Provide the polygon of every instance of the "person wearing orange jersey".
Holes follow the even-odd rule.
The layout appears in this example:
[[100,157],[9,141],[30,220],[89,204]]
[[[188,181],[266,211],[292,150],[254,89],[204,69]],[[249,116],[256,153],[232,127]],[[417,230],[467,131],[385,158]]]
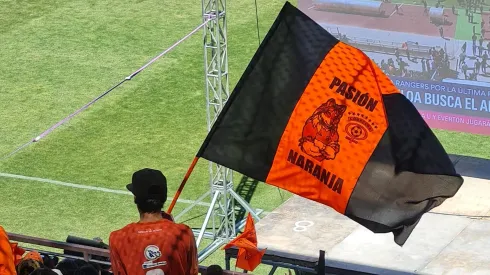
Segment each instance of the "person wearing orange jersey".
[[126,187],[134,194],[134,200],[140,214],[139,222],[130,224],[121,229],[111,233],[109,241],[112,269],[113,275],[158,275],[171,274],[194,275],[198,274],[197,248],[192,230],[187,225],[174,223],[169,215],[161,211],[167,198],[167,185],[165,176],[158,170],[146,168],[133,173],[132,182]]
[[14,256],[12,250],[12,248],[7,235],[6,231],[0,225],[0,275],[15,275],[16,271],[14,261]]

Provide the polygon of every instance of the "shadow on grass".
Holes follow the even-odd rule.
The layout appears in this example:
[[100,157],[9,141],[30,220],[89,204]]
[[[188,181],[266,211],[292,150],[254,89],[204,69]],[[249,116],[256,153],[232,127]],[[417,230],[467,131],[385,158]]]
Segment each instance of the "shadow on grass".
[[[259,183],[259,181],[250,178],[246,176],[242,176],[240,182],[236,188],[236,193],[242,197],[249,204],[256,190],[257,186]],[[244,219],[245,219],[245,215],[247,211],[235,200],[234,204],[236,205],[238,209],[235,215],[236,221],[238,222]]]
[[[243,175],[241,179],[235,190],[237,194],[241,196],[249,204],[253,196],[259,183],[259,181],[250,178]],[[235,199],[234,206],[235,204],[235,221],[238,223],[244,219],[247,212]],[[181,222],[182,223],[186,223],[203,217],[207,214],[205,212],[193,216]],[[212,230],[212,227],[208,226],[205,230]],[[201,228],[193,228],[192,229],[198,230]]]

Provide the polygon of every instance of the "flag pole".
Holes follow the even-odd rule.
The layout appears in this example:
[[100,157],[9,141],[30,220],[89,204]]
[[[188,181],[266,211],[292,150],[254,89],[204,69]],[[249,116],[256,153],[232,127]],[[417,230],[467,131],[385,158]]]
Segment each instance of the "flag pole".
[[168,214],[171,214],[172,211],[188,179],[193,171],[194,168],[199,158],[196,156],[193,160],[191,164],[188,169],[187,173],[185,174],[184,178],[181,183],[167,211]]

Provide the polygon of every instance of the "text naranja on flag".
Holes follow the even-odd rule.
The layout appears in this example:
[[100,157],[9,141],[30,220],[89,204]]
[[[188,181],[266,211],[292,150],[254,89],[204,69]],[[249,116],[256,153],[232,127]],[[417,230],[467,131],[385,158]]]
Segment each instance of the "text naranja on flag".
[[382,71],[361,51],[338,40],[291,4],[286,3],[236,87],[199,151],[198,156],[227,167],[250,177],[287,190],[298,195],[327,205],[376,233],[394,232],[396,244],[403,245],[424,213],[439,205],[447,198],[454,196],[463,182],[442,146],[409,100],[405,98]]

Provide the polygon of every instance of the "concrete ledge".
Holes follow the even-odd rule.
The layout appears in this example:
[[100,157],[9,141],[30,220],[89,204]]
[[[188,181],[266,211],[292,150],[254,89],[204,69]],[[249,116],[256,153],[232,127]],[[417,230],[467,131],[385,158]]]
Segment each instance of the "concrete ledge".
[[489,216],[490,212],[490,160],[470,157],[451,155],[451,159],[455,165],[457,171],[466,180],[457,194],[423,217],[404,246],[400,247],[394,243],[392,234],[375,234],[326,206],[300,197],[294,196],[259,222],[256,226],[260,248],[268,248],[269,255],[305,262],[315,261],[319,250],[326,250],[327,266],[383,275],[410,274],[490,274],[490,220]]
[[443,204],[433,209],[431,212],[443,214],[465,216],[472,216],[478,218],[486,218],[487,213],[490,211],[490,180],[468,177],[464,177],[464,182],[462,186],[455,196],[446,200]]
[[455,166],[457,172],[463,176],[490,180],[490,160],[488,159],[456,155],[449,155],[452,161]]

